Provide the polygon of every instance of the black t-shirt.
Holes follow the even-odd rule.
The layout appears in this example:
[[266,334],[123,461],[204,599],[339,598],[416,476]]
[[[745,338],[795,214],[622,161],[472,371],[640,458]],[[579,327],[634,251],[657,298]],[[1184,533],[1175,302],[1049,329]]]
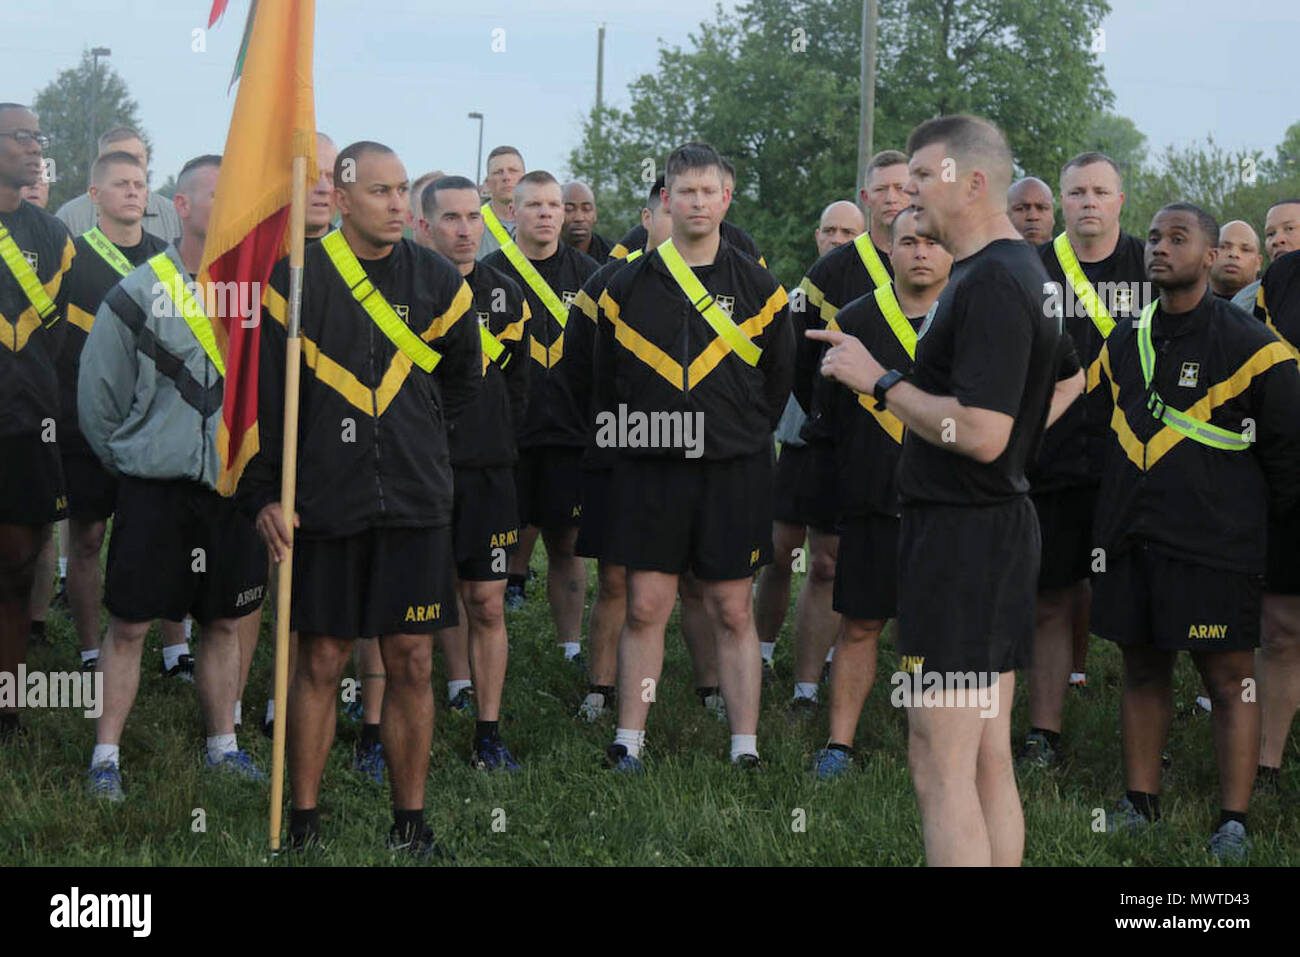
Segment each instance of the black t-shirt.
[[1041,438],[1055,381],[1072,376],[1080,367],[1070,339],[1062,334],[1062,321],[1047,292],[1048,276],[1035,249],[1022,240],[1000,239],[953,265],[951,276],[919,341],[911,382],[930,394],[955,397],[962,405],[1001,412],[1014,417],[1010,438],[1001,456],[987,464],[923,439],[909,431],[905,436],[897,483],[902,504],[990,505],[1012,500],[1030,489],[1024,471]]

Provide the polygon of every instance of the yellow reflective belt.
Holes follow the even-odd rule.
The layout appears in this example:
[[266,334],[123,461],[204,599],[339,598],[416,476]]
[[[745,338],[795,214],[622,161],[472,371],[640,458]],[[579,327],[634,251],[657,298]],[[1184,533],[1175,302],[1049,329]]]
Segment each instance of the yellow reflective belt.
[[915,359],[917,337],[916,332],[904,314],[892,289],[892,284],[877,286],[873,294],[877,304],[890,326],[895,336],[910,358]]
[[190,292],[171,259],[165,251],[150,258],[147,262],[179,311],[207,356],[221,376],[225,377],[225,367],[216,342],[215,332],[210,321],[199,304]]
[[1083,302],[1086,310],[1103,339],[1107,339],[1116,324],[1095,289],[1084,273],[1070,244],[1067,234],[1063,232],[1054,241],[1053,245],[1056,256],[1066,278],[1071,284],[1077,298]]
[[657,247],[657,251],[682,291],[722,340],[743,360],[751,366],[756,366],[762,352],[725,313],[682,258],[670,239]]
[[442,357],[438,352],[427,345],[404,323],[383,295],[371,282],[340,231],[335,229],[320,241],[328,256],[355,299],[389,340],[419,367],[426,372],[432,372]]
[[[480,335],[483,352],[488,361],[493,362],[497,361],[504,351],[504,346],[489,330],[485,324],[480,323]],[[502,369],[508,363],[509,356],[501,363]]]
[[1158,300],[1154,300],[1145,307],[1137,324],[1137,340],[1140,365],[1147,393],[1147,407],[1155,418],[1178,433],[1203,445],[1229,451],[1242,451],[1250,448],[1251,443],[1244,432],[1238,433],[1224,429],[1175,409],[1166,405],[1152,386],[1155,362],[1155,352],[1152,340],[1151,326]]
[[55,304],[43,287],[35,273],[7,229],[0,224],[0,256],[19,285],[41,320],[46,319],[56,308]]
[[643,255],[644,251],[643,249],[637,249],[628,254],[625,258],[625,262],[631,262]]
[[128,275],[134,268],[130,262],[112,242],[104,235],[97,225],[81,235],[96,253],[117,272],[122,276]]
[[502,242],[501,249],[521,277],[538,297],[563,329],[567,326],[568,309],[533,265],[507,234]]
[[887,269],[881,260],[878,252],[871,239],[869,230],[855,238],[854,243],[863,264],[877,287],[890,284],[892,279]]
[[481,214],[486,226],[502,247],[513,241],[506,229],[495,214],[489,201],[481,206]]

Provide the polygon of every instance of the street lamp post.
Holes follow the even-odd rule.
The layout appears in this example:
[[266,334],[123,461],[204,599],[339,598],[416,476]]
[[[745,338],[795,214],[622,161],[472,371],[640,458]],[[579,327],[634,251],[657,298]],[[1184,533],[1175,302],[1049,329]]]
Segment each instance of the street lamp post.
[[467,118],[479,120],[478,145],[478,150],[476,164],[476,187],[481,188],[482,184],[482,174],[481,167],[482,161],[483,129],[484,117],[481,112],[470,112]]
[[88,128],[88,141],[89,163],[93,164],[97,156],[96,114],[98,85],[98,60],[101,56],[106,58],[111,55],[111,49],[104,47],[95,47],[90,51],[92,56],[92,69],[90,99],[90,108]]

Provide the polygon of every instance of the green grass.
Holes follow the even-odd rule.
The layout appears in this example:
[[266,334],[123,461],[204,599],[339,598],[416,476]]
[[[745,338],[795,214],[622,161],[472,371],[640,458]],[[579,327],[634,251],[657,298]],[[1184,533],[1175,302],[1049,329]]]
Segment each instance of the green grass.
[[[472,721],[446,711],[441,659],[434,665],[439,704],[427,796],[429,822],[461,863],[479,865],[882,865],[923,864],[919,818],[906,766],[906,716],[890,706],[888,678],[898,659],[888,632],[882,644],[878,681],[859,724],[859,767],[839,781],[815,782],[807,772],[812,754],[825,741],[825,714],[806,721],[786,717],[784,705],[791,688],[791,614],[777,647],[779,686],[765,695],[758,736],[766,770],[745,775],[727,765],[728,731],[698,705],[676,619],[669,632],[664,676],[648,730],[647,776],[628,780],[600,771],[600,756],[612,737],[613,719],[589,727],[572,716],[585,691],[585,677],[560,658],[545,601],[544,556],[539,548],[527,606],[508,619],[512,650],[502,718],[502,736],[526,768],[517,776],[489,776],[467,768]],[[157,631],[147,643],[140,694],[121,743],[128,801],[107,807],[83,795],[83,777],[93,743],[93,723],[76,711],[41,710],[23,715],[31,735],[25,748],[0,752],[0,865],[255,865],[267,862],[268,787],[220,779],[202,770],[202,729],[193,687],[160,677]],[[1034,772],[1019,778],[1026,819],[1026,865],[1209,865],[1205,846],[1218,810],[1209,718],[1176,717],[1169,746],[1174,766],[1165,774],[1162,825],[1149,835],[1123,839],[1093,832],[1094,809],[1111,810],[1122,792],[1118,718],[1119,656],[1109,644],[1095,640],[1089,662],[1089,689],[1068,695],[1065,717],[1068,772]],[[326,846],[302,863],[380,865],[393,861],[382,845],[391,819],[388,795],[349,770],[357,727],[342,722],[325,776],[321,807]],[[1252,865],[1300,863],[1300,822],[1293,805],[1300,788],[1300,760],[1292,738],[1280,796],[1259,796],[1251,807]],[[269,608],[244,707],[247,725],[241,741],[269,771],[271,746],[255,727],[267,698],[272,656]],[[53,644],[31,650],[28,668],[74,669],[77,658],[70,620],[56,608],[48,622]],[[1181,716],[1200,683],[1184,655],[1177,668],[1175,697]],[[1016,694],[1015,734],[1024,733],[1024,682]],[[195,809],[205,812],[206,831],[193,830]]]

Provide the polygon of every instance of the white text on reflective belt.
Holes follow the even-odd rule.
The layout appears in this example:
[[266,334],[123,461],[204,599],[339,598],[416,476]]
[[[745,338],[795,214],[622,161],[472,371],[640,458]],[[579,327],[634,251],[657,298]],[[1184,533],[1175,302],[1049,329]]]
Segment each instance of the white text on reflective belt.
[[130,262],[96,225],[81,235],[96,253],[121,276],[127,276],[134,268]]

